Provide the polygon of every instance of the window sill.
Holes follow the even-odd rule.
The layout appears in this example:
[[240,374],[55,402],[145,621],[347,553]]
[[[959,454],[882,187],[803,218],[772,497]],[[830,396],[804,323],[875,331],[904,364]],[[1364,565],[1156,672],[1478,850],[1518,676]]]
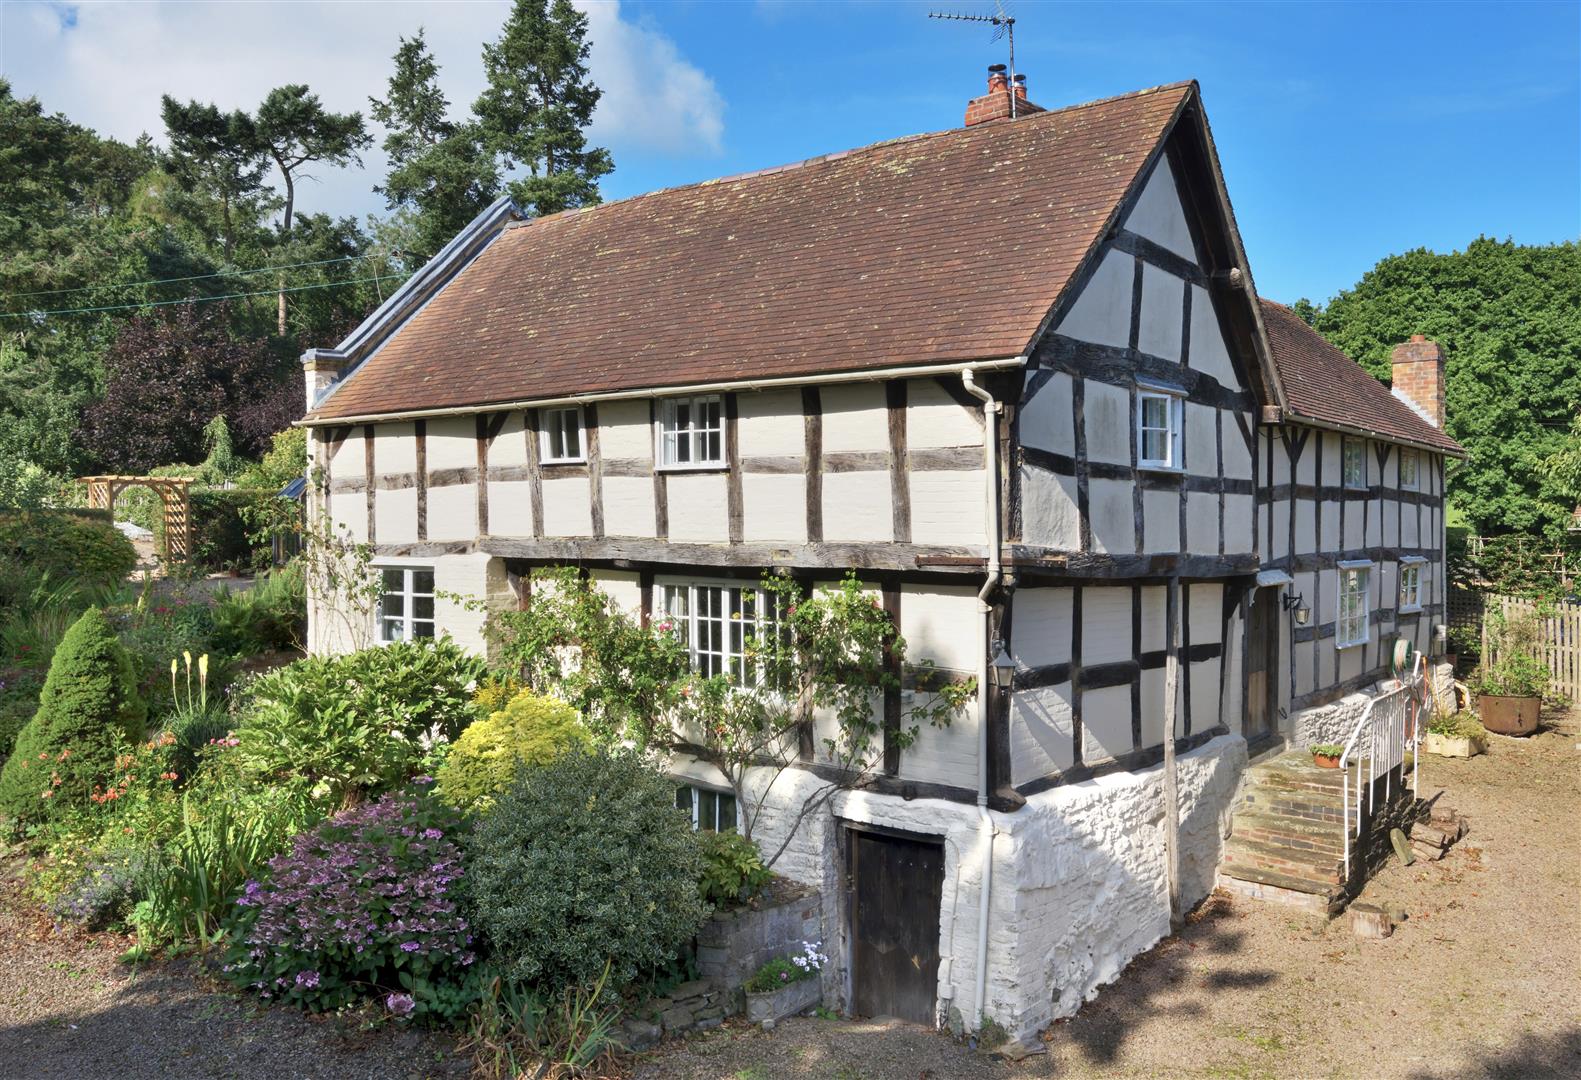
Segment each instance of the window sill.
[[1369,644],[1371,638],[1365,638],[1360,640],[1351,642],[1341,643],[1336,642],[1336,650],[1342,650],[1354,648],[1359,648]]
[[716,462],[689,464],[662,464],[657,466],[657,471],[663,473],[727,472],[729,468],[728,462]]
[[1136,468],[1140,471],[1178,475],[1182,474],[1184,470],[1181,466],[1154,462],[1139,461]]
[[586,457],[579,457],[577,458],[560,458],[556,459],[546,458],[539,463],[544,466],[579,465],[585,465],[588,463]]
[[1397,614],[1408,615],[1421,614],[1424,610],[1423,605],[1418,604],[1416,605],[1402,605],[1397,610]]

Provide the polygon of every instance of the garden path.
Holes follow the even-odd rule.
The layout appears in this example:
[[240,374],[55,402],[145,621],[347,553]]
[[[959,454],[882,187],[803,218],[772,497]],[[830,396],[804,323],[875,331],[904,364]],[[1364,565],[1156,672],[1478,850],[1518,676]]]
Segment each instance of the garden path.
[[1422,785],[1469,818],[1471,832],[1441,861],[1389,865],[1365,888],[1364,899],[1402,906],[1410,917],[1385,940],[1358,940],[1344,918],[1331,922],[1280,907],[1218,896],[1198,909],[1183,932],[1141,957],[1072,1020],[1056,1024],[1045,1036],[1046,1052],[1014,1065],[988,1060],[931,1031],[892,1022],[846,1022],[801,1017],[769,1034],[735,1025],[653,1052],[637,1069],[638,1078],[765,1080],[807,1077],[871,1080],[1067,1077],[1353,1077],[1452,1080],[1581,1076],[1581,710],[1547,716],[1544,729],[1528,740],[1490,736],[1490,754],[1465,761],[1425,758]]

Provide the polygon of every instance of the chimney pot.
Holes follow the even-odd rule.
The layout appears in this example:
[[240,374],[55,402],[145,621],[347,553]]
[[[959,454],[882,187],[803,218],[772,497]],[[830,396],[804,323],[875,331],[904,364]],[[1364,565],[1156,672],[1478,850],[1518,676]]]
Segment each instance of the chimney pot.
[[1006,67],[1002,63],[989,66],[988,90],[990,94],[1007,91],[1008,87],[1008,81],[1006,77]]
[[1414,343],[1420,343],[1426,340],[1424,335],[1420,334],[1412,334],[1409,340]]

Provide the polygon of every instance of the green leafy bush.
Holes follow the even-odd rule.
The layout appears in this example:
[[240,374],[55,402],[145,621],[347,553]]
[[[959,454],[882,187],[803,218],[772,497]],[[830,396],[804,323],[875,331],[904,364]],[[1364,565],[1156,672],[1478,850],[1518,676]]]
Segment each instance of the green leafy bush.
[[127,743],[141,739],[147,709],[136,691],[132,662],[99,608],[89,608],[67,632],[56,651],[40,697],[39,710],[17,736],[14,752],[0,773],[0,811],[10,818],[15,829],[88,804],[90,794],[112,774],[116,757]]
[[1486,730],[1476,716],[1468,710],[1451,714],[1436,716],[1427,727],[1427,732],[1448,737],[1482,739],[1486,734]]
[[1539,608],[1538,612],[1508,618],[1501,612],[1489,611],[1485,622],[1487,637],[1494,659],[1490,664],[1487,657],[1468,679],[1468,684],[1474,695],[1541,697],[1547,692],[1552,677],[1540,654],[1541,626],[1539,618],[1545,609]]
[[58,579],[71,578],[81,584],[114,585],[125,579],[136,568],[136,549],[103,513],[90,511],[33,510],[29,511],[0,511],[0,563],[26,564],[39,576],[48,573]]
[[735,832],[706,832],[698,836],[704,863],[700,886],[703,899],[715,907],[744,902],[761,890],[772,879],[772,872],[765,867],[756,843]]
[[792,983],[816,977],[828,959],[820,950],[820,944],[804,941],[800,952],[768,961],[746,980],[742,987],[749,993],[772,992]]
[[698,930],[710,911],[697,892],[703,863],[689,821],[674,807],[674,784],[632,754],[592,752],[575,749],[538,768],[522,772],[479,823],[473,843],[474,862],[470,875],[477,921],[505,977],[554,995],[573,987],[591,987],[610,965],[604,996],[613,998],[642,975],[668,962]]
[[349,810],[294,838],[290,850],[270,860],[267,871],[245,885],[228,928],[231,944],[224,972],[237,984],[314,1011],[340,1008],[369,997],[382,999],[388,1012],[453,1024],[477,1000],[482,980],[471,971],[476,960],[470,928],[456,900],[464,873],[456,812],[424,794],[399,792]]
[[258,677],[244,688],[237,731],[241,761],[260,781],[304,785],[319,800],[337,804],[361,792],[385,790],[409,778],[423,761],[433,740],[453,740],[471,718],[470,689],[484,673],[484,664],[447,639],[423,639],[361,650],[344,656],[310,657]]
[[255,505],[273,503],[276,492],[233,488],[201,488],[195,486],[189,490],[191,520],[192,560],[200,566],[212,569],[249,569],[266,565],[270,554],[266,547],[254,545],[247,518]]
[[208,673],[210,696],[217,701],[232,672],[230,657],[219,651],[211,651],[214,623],[210,606],[201,600],[189,600],[179,595],[165,596],[146,588],[137,602],[106,609],[106,613],[131,656],[140,692],[148,703],[151,715],[156,716],[175,708],[177,688],[172,685],[171,664],[173,659],[211,654]]
[[510,784],[521,767],[543,765],[571,747],[588,744],[588,736],[575,709],[558,699],[523,689],[501,709],[467,727],[453,745],[437,774],[437,793],[449,803],[465,810],[481,809]]
[[250,589],[238,592],[222,592],[212,609],[213,641],[216,648],[234,656],[250,656],[272,650],[301,649],[305,638],[307,601],[305,576],[300,563],[293,563],[276,570],[260,574]]

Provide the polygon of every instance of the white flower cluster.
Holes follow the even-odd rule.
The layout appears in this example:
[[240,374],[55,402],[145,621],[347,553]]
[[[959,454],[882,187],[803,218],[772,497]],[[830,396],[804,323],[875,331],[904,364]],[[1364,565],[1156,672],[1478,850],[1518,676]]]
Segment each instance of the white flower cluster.
[[802,941],[803,949],[802,954],[789,957],[791,963],[803,971],[809,973],[821,970],[822,965],[828,961],[828,957],[820,951],[821,942],[817,943]]

